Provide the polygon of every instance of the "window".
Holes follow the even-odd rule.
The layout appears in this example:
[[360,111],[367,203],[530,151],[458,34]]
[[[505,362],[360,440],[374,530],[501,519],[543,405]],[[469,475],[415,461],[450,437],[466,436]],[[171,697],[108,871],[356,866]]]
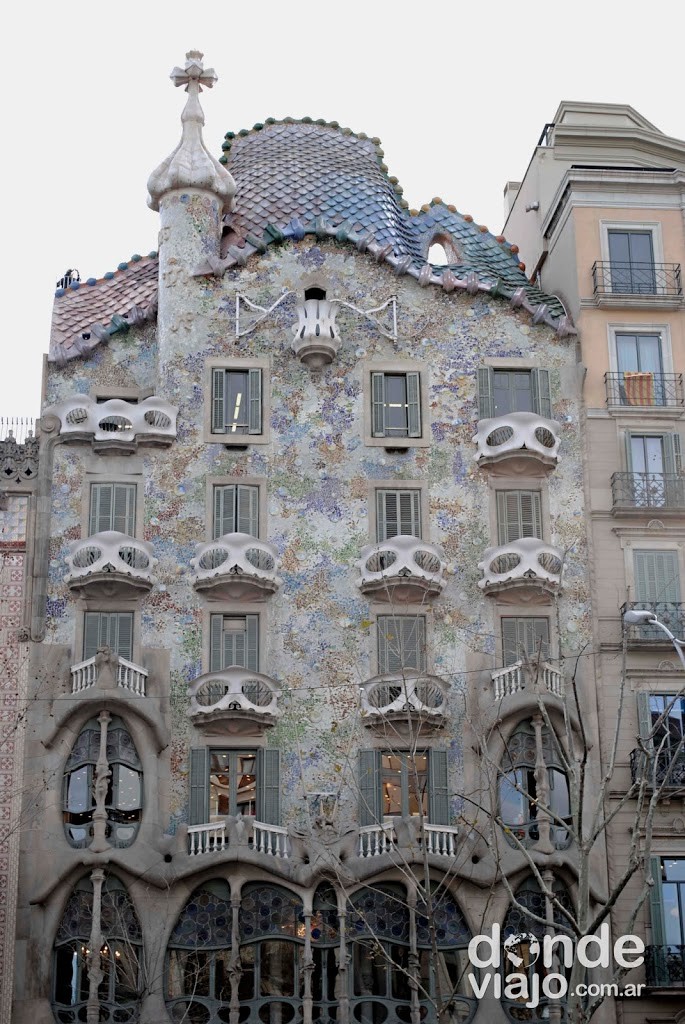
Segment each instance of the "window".
[[102,484],[91,484],[90,491],[89,526],[89,535],[112,530],[130,536],[135,536],[135,518],[136,484],[122,484],[104,483]]
[[209,811],[210,821],[230,814],[256,815],[256,769],[257,755],[255,751],[210,750]]
[[549,656],[549,619],[540,617],[516,616],[518,617],[502,617],[501,624],[502,634],[503,662],[505,666],[515,664],[523,658],[545,661]]
[[426,669],[425,617],[421,616],[391,616],[378,616],[377,623],[378,649],[378,674],[382,675],[410,670],[422,672]]
[[116,655],[130,661],[133,655],[133,612],[86,612],[84,623],[84,638],[83,659],[87,660],[95,656],[99,648],[108,647]]
[[[528,847],[540,839],[538,810],[548,811],[553,816],[549,826],[550,838],[557,848],[568,846],[569,834],[560,821],[570,822],[570,801],[568,784],[555,738],[545,726],[538,733],[529,720],[517,726],[509,740],[501,769],[499,784],[499,797],[500,813],[505,829],[505,837],[511,845],[517,847],[517,841]],[[536,766],[540,752],[547,768],[546,792],[540,792],[537,785]]]
[[371,376],[372,414],[372,436],[400,440],[404,438],[420,438],[422,433],[421,423],[420,376],[418,372],[373,372]]
[[[646,747],[655,753],[645,764],[637,754],[641,776],[642,770],[647,770],[649,782],[668,789],[681,788],[685,782],[685,698],[674,694],[654,694],[639,692],[637,696],[639,733]],[[635,751],[631,756],[631,764],[634,764]]]
[[516,412],[533,412],[547,419],[551,418],[551,399],[549,371],[544,369],[499,369],[491,367],[481,367],[478,372],[479,419],[492,418]]
[[212,404],[211,429],[213,434],[243,435],[262,434],[262,370],[258,368],[240,369],[212,368]]
[[659,986],[682,985],[684,968],[685,938],[685,858],[651,857],[650,862],[651,873],[654,883],[649,894],[652,932],[652,945],[646,948],[646,972],[648,985]]
[[[662,339],[660,333],[620,333],[615,334],[616,353],[618,373],[617,379],[618,393],[614,387],[608,401],[631,406],[658,406],[675,404],[678,398],[676,378],[672,375],[665,375],[663,367]],[[610,374],[607,384],[611,385],[613,381]]]
[[[130,846],[136,837],[142,813],[142,766],[132,739],[123,722],[117,716],[104,723],[106,734],[106,756],[109,773],[105,804],[107,814],[106,837],[114,847],[123,848]],[[88,847],[93,837],[93,815],[96,808],[95,787],[102,732],[100,721],[91,718],[78,736],[65,767],[63,786],[63,817],[67,839],[71,846],[82,848]]]
[[447,757],[446,751],[438,750],[413,752],[368,750],[360,752],[360,818],[362,825],[375,824],[392,817],[421,815],[434,824],[450,824]]
[[652,294],[656,292],[655,270],[652,231],[618,230],[608,230],[608,241],[611,278],[611,291],[617,293]]
[[[633,559],[636,606],[654,611],[659,619],[667,625],[671,623],[675,632],[680,632],[680,581],[678,551],[655,549],[651,550],[634,550]],[[653,626],[639,626],[636,631],[640,639],[662,641],[665,635]]]
[[351,1003],[352,1019],[363,1022],[398,1021],[411,1021],[411,989],[409,984],[410,972],[410,916],[406,892],[401,885],[378,885],[370,889],[362,889],[350,898],[350,933],[354,940],[352,944],[352,967],[353,985]]
[[259,615],[240,616],[216,614],[211,616],[210,623],[210,671],[218,671],[235,666],[245,668],[255,672],[259,671]]
[[378,542],[400,535],[407,535],[420,538],[422,533],[421,512],[421,492],[415,489],[402,490],[376,489],[376,533]]
[[199,747],[190,749],[190,766],[189,819],[191,824],[207,824],[221,819],[227,815],[255,815],[258,821],[276,825],[280,823],[280,758],[278,749],[262,748],[255,750],[228,750]]
[[529,537],[542,538],[541,491],[511,490],[511,491],[496,491],[498,534],[498,543],[502,545],[521,538]]
[[681,475],[681,447],[679,434],[640,434],[629,432],[626,436],[626,446],[627,462],[629,469],[630,497],[634,506],[641,507],[676,507],[684,502],[685,497]]
[[236,533],[248,534],[254,537],[259,537],[259,486],[231,484],[227,485],[213,486],[213,538],[217,539],[227,534]]

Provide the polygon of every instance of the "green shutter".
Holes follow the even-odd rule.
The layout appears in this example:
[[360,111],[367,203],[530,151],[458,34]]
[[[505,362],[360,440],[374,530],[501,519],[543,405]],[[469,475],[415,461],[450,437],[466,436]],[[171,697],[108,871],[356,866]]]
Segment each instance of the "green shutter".
[[541,509],[541,497],[539,492],[533,491],[497,491],[497,502],[498,538],[499,544],[506,544],[514,540],[525,537],[534,537],[541,538],[542,534]]
[[112,523],[111,529],[130,536],[135,536],[135,503],[136,489],[135,485],[125,484],[113,484]]
[[89,612],[85,614],[83,658],[87,660],[95,656],[100,645],[100,614],[95,612]]
[[398,672],[405,670],[414,670],[423,671],[425,667],[425,619],[421,616],[379,616],[377,622],[379,674]]
[[673,472],[677,474],[682,474],[682,468],[681,439],[679,433],[670,434],[673,450]]
[[649,898],[652,939],[652,945],[660,948],[653,950],[653,963],[654,981],[657,985],[667,983],[669,977],[665,944],[666,927],[665,929],[662,883],[661,857],[649,857],[649,870],[654,883],[649,889]]
[[259,615],[247,615],[246,619],[245,667],[250,670],[255,672],[259,671]]
[[259,488],[251,485],[237,485],[237,514],[236,518],[237,532],[247,534],[255,537],[259,536],[258,512],[259,502]]
[[222,662],[223,648],[223,616],[220,614],[213,614],[210,620],[210,671],[220,671],[223,666]]
[[129,660],[132,658],[133,638],[133,617],[132,613],[113,613],[111,617],[112,620],[110,628],[110,646],[119,656]]
[[377,621],[378,668],[379,674],[384,674],[391,671],[390,664],[391,653],[394,645],[396,646],[395,635],[392,629],[392,619],[388,616],[378,616]]
[[382,490],[376,490],[376,535],[379,542],[387,539],[397,534],[398,519],[397,498],[397,492]]
[[209,824],[209,750],[205,747],[190,748],[189,787],[189,825]]
[[533,403],[533,410],[543,417],[551,420],[551,396],[549,371],[545,369],[533,369],[531,372],[531,387]]
[[225,412],[225,399],[226,371],[223,369],[212,369],[212,433],[226,433]]
[[680,603],[680,597],[678,556],[676,551],[662,550],[635,550],[634,555],[635,597],[636,602],[649,604],[658,603]]
[[503,654],[503,662],[504,666],[515,664],[519,660],[521,655],[519,650],[518,641],[517,619],[513,617],[503,617],[501,620],[502,638]]
[[360,803],[359,812],[360,826],[367,826],[379,823],[381,819],[381,752],[374,750],[360,750],[359,755],[359,789]]
[[377,437],[382,437],[386,436],[385,422],[385,375],[380,372],[375,372],[371,374],[372,394],[372,436]]
[[508,617],[501,618],[503,657],[503,665],[509,665],[514,664],[523,658],[524,654],[530,658],[538,658],[538,653],[543,661],[549,657],[549,623],[546,618],[525,616],[517,617]]
[[647,747],[651,749],[653,745],[650,735],[653,727],[651,710],[650,705],[650,694],[647,692],[637,692],[638,729],[640,738],[642,739]]
[[407,413],[408,437],[421,437],[421,432],[420,385],[420,374],[417,372],[407,372],[406,377],[407,405]]
[[416,490],[397,492],[398,496],[399,512],[399,534],[417,537],[421,537],[422,530],[421,521],[420,492]]
[[262,434],[262,370],[253,368],[248,371],[249,424],[248,431],[251,434]]
[[493,373],[491,367],[482,367],[478,369],[478,391],[479,419],[493,418],[494,414]]
[[263,748],[258,750],[257,763],[257,820],[269,824],[280,825],[280,790],[279,749]]
[[89,536],[97,533],[112,529],[112,484],[92,484],[90,490]]
[[425,619],[421,616],[403,616],[400,620],[401,626],[400,630],[401,646],[402,668],[411,670],[424,671],[426,662],[425,653]]
[[429,815],[431,824],[442,825],[448,825],[450,821],[449,804],[447,754],[446,750],[430,750],[428,764],[429,772]]
[[214,491],[214,511],[213,538],[217,539],[225,535],[235,532],[235,508],[236,488],[234,484],[224,486],[215,486]]
[[378,541],[382,541],[397,535],[421,536],[421,514],[420,491],[416,490],[376,490],[376,532]]

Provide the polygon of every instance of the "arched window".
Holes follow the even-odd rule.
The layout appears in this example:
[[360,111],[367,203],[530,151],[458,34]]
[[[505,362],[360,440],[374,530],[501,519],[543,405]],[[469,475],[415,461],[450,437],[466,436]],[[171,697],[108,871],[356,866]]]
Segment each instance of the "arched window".
[[232,917],[229,886],[224,880],[207,882],[194,892],[181,913],[169,940],[166,977],[166,1002],[172,1021],[205,1022],[210,1020],[229,1021],[231,944]]
[[380,885],[359,892],[352,897],[349,921],[353,960],[352,1019],[360,1024],[380,1024],[392,1021],[409,1022],[411,1018],[411,991],[409,983],[409,945],[410,939],[409,912],[405,890],[400,886]]
[[451,236],[443,233],[433,236],[429,244],[427,254],[427,262],[435,267],[447,266],[451,266],[459,264],[463,261],[458,248]]
[[[551,812],[549,827],[550,839],[557,848],[565,848],[570,843],[570,833],[560,822],[571,823],[568,781],[563,766],[557,740],[542,723],[528,720],[519,724],[510,737],[502,763],[499,782],[499,808],[505,831],[505,836],[510,845],[517,846],[517,840],[525,846],[531,846],[540,839],[541,817],[544,812]],[[544,761],[545,772],[542,778],[539,768],[540,760]]]
[[[142,976],[142,936],[139,922],[129,896],[121,882],[113,876],[107,876],[102,885],[100,900],[101,921],[99,958],[102,977],[97,992],[101,1019],[133,1024],[139,1020]],[[73,1024],[86,1020],[86,1011],[90,990],[89,968],[97,950],[93,949],[93,920],[94,886],[90,878],[82,878],[69,898],[55,939],[54,958],[53,1013],[58,1024]]]
[[112,845],[120,848],[130,846],[136,837],[142,813],[142,766],[132,739],[122,720],[104,713],[97,719],[90,719],[80,732],[65,766],[63,786],[63,816],[66,836],[70,845],[79,848],[88,847],[93,839],[93,816],[97,806],[97,787],[102,734],[105,733],[105,762],[101,769],[103,781],[101,787],[103,804],[107,817],[104,835]]
[[313,1020],[325,1022],[329,1020],[335,1020],[339,993],[336,985],[339,956],[339,947],[340,939],[337,894],[334,888],[328,883],[319,886],[314,894],[311,923],[311,938],[314,969],[312,978]]
[[296,895],[278,887],[265,885],[251,885],[244,888],[240,909],[239,922],[241,974],[239,988],[240,1006],[249,1005],[255,1014],[255,1020],[288,1024],[296,1018],[300,1008],[303,991],[303,950],[305,927],[302,902]]
[[476,971],[469,963],[467,953],[471,933],[459,907],[449,892],[442,887],[435,886],[426,900],[424,893],[418,895],[416,910],[416,930],[420,969],[421,992],[419,997],[421,1004],[421,1021],[430,1024],[444,1019],[443,1009],[449,1005],[451,1015],[446,1018],[457,1020],[462,1024],[467,1024],[475,1014],[477,1007],[475,996],[467,981],[467,973]]

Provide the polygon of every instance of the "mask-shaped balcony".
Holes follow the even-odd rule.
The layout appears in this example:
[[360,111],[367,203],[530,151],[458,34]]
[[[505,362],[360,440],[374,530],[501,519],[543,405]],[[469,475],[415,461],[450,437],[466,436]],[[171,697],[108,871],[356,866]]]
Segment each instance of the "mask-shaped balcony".
[[71,543],[66,560],[68,567],[66,582],[72,590],[85,590],[92,597],[135,596],[135,592],[148,592],[154,584],[152,569],[155,563],[152,545],[115,531],[104,531]]
[[259,735],[274,725],[278,714],[278,689],[275,682],[267,676],[238,667],[233,667],[199,676],[189,687],[190,706],[188,714],[194,724],[210,735]]
[[291,346],[298,358],[311,369],[319,369],[334,359],[341,345],[340,335],[335,324],[336,305],[327,299],[306,299],[297,306],[298,323],[292,327],[294,338]]
[[396,732],[406,731],[410,733],[420,731],[424,733],[438,730],[445,725],[447,710],[447,687],[442,679],[416,671],[395,672],[374,677],[363,684],[361,692],[362,713],[366,725],[385,730],[390,723]]
[[194,586],[196,590],[224,600],[250,601],[263,600],[277,590],[281,582],[276,573],[276,549],[270,544],[243,533],[231,533],[209,542],[197,545],[195,557],[190,561],[194,574]]
[[407,535],[399,535],[363,548],[357,566],[362,571],[358,584],[363,594],[371,595],[377,600],[404,603],[418,602],[438,596],[445,586],[444,574],[445,564],[442,554],[438,548],[415,537]]
[[479,421],[476,435],[473,439],[478,449],[475,459],[480,466],[490,466],[505,460],[513,460],[522,458],[536,460],[545,468],[554,468],[558,461],[558,452],[560,441],[560,424],[531,412],[511,412],[498,417],[483,419]]
[[43,412],[43,418],[52,415],[60,420],[59,434],[67,440],[92,441],[94,450],[102,452],[113,451],[131,452],[136,450],[139,445],[158,446],[168,446],[176,439],[176,425],[177,409],[161,398],[152,396],[139,403],[118,399],[112,399],[99,403],[88,395],[79,394],[70,397]]
[[536,538],[522,538],[500,546],[487,548],[478,567],[483,573],[483,579],[479,581],[479,587],[487,594],[517,588],[534,590],[538,589],[554,595],[560,587],[563,564],[563,551]]

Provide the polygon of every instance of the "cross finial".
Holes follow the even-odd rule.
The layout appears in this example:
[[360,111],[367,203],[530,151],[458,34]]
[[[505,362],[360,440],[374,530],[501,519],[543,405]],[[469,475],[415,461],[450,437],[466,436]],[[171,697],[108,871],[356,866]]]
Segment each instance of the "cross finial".
[[200,88],[204,86],[211,88],[219,78],[213,68],[205,69],[202,62],[203,53],[197,50],[191,50],[186,53],[186,62],[184,68],[174,67],[170,76],[176,87],[185,86],[186,92],[191,82],[196,82]]

